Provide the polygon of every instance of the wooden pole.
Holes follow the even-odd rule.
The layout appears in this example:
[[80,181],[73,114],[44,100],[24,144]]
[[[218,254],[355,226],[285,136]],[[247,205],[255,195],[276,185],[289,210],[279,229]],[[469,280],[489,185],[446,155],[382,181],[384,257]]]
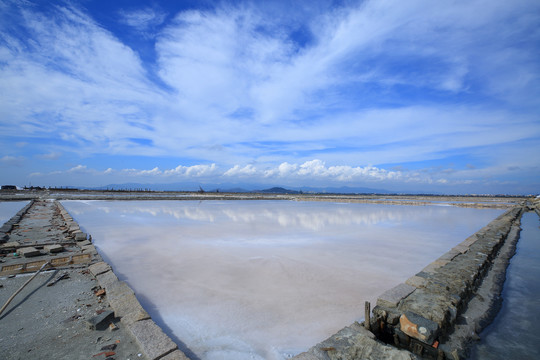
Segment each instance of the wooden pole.
[[369,301],[365,301],[365,321],[364,325],[367,330],[370,331],[371,331],[370,326],[370,315],[371,311],[370,306],[371,308],[370,303]]
[[5,309],[6,309],[9,304],[15,297],[18,294],[44,269],[47,265],[50,265],[50,262],[45,262],[37,272],[20,287],[7,301],[0,310],[0,316]]

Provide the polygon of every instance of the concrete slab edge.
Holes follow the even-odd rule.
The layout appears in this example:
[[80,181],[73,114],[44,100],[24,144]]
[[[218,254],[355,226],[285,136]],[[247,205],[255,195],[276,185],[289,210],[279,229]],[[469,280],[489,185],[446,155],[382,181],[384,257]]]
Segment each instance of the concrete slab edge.
[[149,359],[154,360],[162,359],[175,360],[190,360],[178,347],[171,338],[167,336],[158,325],[154,323],[150,316],[144,309],[136,297],[135,293],[128,284],[118,279],[110,265],[103,261],[90,266],[90,271],[96,278],[101,287],[106,290],[106,297],[115,313],[115,317],[120,317],[122,323],[126,325],[130,332],[140,345],[142,350]]

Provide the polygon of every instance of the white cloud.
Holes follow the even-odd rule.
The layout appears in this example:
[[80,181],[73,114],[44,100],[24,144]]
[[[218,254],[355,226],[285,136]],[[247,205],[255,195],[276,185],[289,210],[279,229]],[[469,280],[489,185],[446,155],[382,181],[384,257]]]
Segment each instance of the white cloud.
[[60,152],[51,151],[51,152],[43,154],[37,155],[38,158],[44,160],[55,160],[59,159],[62,155],[62,153]]
[[125,10],[120,12],[120,21],[125,24],[135,28],[140,31],[145,31],[150,29],[163,23],[167,15],[166,13],[157,9],[150,8],[138,9],[140,10],[129,11]]
[[256,175],[258,171],[253,165],[249,164],[241,168],[240,164],[233,167],[227,170],[223,175],[223,176],[234,177],[248,177]]
[[321,180],[330,180],[338,182],[351,182],[374,181],[386,181],[398,179],[402,177],[402,173],[397,171],[391,171],[371,166],[362,167],[342,166],[326,166],[325,162],[318,159],[314,159],[306,162],[300,165],[283,163],[275,170],[267,172],[267,177],[271,174],[279,174],[279,177],[296,177]]
[[264,173],[265,177],[273,177],[277,176],[278,177],[285,178],[292,175],[297,170],[298,166],[298,165],[294,164],[290,164],[287,162],[283,162],[276,168],[271,169],[267,169]]
[[139,175],[149,175],[153,176],[157,175],[161,175],[163,173],[158,169],[160,168],[156,167],[150,170],[143,170],[139,172]]
[[86,165],[78,165],[66,171],[68,173],[80,172],[81,173],[89,172],[90,171],[87,167]]
[[162,173],[166,176],[177,176],[189,178],[193,177],[194,178],[208,176],[217,175],[217,168],[216,164],[211,164],[209,165],[202,165],[184,166],[180,165],[173,169],[166,170]]
[[144,116],[144,109],[151,103],[159,104],[160,91],[152,86],[148,80],[139,58],[132,50],[118,41],[113,35],[96,24],[86,15],[76,9],[58,7],[54,17],[47,17],[24,7],[20,18],[33,40],[27,42],[13,33],[3,32],[10,46],[0,46],[0,60],[7,63],[0,71],[3,80],[0,85],[3,95],[0,101],[0,121],[4,126],[4,136],[29,136],[46,139],[54,132],[71,144],[77,143],[79,148],[69,148],[68,151],[95,152],[92,148],[104,151],[122,151],[114,140],[126,137],[145,138],[145,131],[130,125],[134,118]]
[[391,171],[371,166],[362,167],[340,166],[326,166],[325,162],[318,159],[314,159],[301,164],[295,164],[283,163],[273,168],[263,168],[250,164],[242,166],[237,164],[226,170],[221,170],[214,164],[206,165],[202,164],[189,166],[180,165],[175,168],[162,171],[157,167],[148,170],[142,169],[115,169],[109,168],[103,171],[89,168],[84,165],[79,165],[64,171],[54,171],[48,175],[59,175],[63,173],[87,173],[96,176],[121,175],[128,175],[132,177],[140,177],[151,176],[158,181],[169,181],[173,179],[180,179],[184,180],[204,178],[210,181],[219,181],[225,179],[234,181],[246,178],[255,181],[266,181],[273,179],[293,183],[299,180],[308,180],[316,182],[322,180],[340,183],[345,183],[369,181],[389,181],[408,176],[400,171]]
[[0,158],[0,163],[4,165],[15,166],[21,166],[22,164],[25,160],[25,158],[21,156],[17,156],[5,155],[4,156]]

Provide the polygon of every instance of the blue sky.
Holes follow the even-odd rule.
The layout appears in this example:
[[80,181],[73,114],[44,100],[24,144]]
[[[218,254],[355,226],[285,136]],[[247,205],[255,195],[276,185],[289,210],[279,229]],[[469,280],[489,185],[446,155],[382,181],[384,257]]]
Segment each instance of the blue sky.
[[19,185],[97,186],[115,183],[159,183],[250,184],[290,186],[366,187],[391,190],[454,193],[538,193],[540,182],[540,4],[537,0],[399,1],[150,1],[54,1],[0,0],[0,182]]

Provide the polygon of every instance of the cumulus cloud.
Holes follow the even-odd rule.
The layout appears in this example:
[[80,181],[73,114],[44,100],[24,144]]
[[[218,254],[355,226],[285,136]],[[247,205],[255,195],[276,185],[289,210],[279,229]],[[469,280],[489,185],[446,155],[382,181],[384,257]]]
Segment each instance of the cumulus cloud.
[[265,173],[266,177],[270,177],[274,176],[278,178],[299,178],[325,180],[330,180],[336,182],[382,181],[395,180],[403,176],[401,172],[397,171],[390,171],[372,166],[361,167],[343,166],[326,166],[325,162],[318,159],[314,159],[299,165],[295,164],[283,163],[279,165],[276,169],[267,170]]
[[212,164],[208,165],[202,165],[184,166],[180,165],[173,169],[166,170],[162,173],[166,176],[176,176],[193,178],[216,175],[217,173],[217,168],[216,164]]
[[156,167],[150,170],[143,170],[139,172],[139,175],[158,175],[162,174],[158,167]]
[[155,180],[159,182],[175,180],[194,180],[203,178],[210,181],[218,181],[222,180],[239,181],[247,178],[254,181],[277,180],[284,183],[295,184],[299,181],[310,181],[314,182],[325,181],[336,184],[343,183],[352,183],[376,181],[391,181],[403,178],[410,181],[426,182],[427,174],[422,179],[416,174],[408,174],[398,171],[390,171],[372,166],[361,167],[341,166],[327,166],[323,160],[315,159],[298,164],[283,163],[273,168],[258,167],[252,164],[242,166],[236,165],[227,169],[220,169],[214,164],[208,165],[204,164],[188,166],[180,165],[172,169],[161,170],[157,167],[150,169],[115,169],[109,168],[103,171],[96,170],[83,165],[78,165],[64,171],[54,171],[48,175],[54,175],[80,173],[90,173],[96,176],[123,175],[141,179],[150,176]]
[[287,162],[282,162],[277,168],[271,169],[267,169],[264,173],[265,177],[277,177],[284,178],[293,175],[296,171],[299,165],[295,164],[290,164]]
[[89,170],[86,165],[78,165],[74,167],[73,167],[66,171],[68,173],[72,173],[79,172],[77,173],[89,172]]
[[252,176],[257,174],[258,170],[252,165],[249,164],[243,167],[239,166],[241,165],[236,165],[228,170],[222,175],[232,177],[237,177]]

